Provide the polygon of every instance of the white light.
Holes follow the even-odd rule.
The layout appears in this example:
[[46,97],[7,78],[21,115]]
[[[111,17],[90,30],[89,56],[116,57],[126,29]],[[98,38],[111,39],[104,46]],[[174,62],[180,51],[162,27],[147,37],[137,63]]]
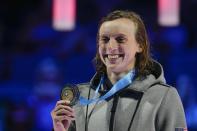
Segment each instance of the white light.
[[76,0],[53,0],[53,27],[55,30],[62,31],[66,31],[73,30],[75,26],[76,10]]
[[158,3],[158,16],[159,14],[158,19],[159,25],[164,26],[175,26],[179,25],[180,21],[180,0],[159,0]]

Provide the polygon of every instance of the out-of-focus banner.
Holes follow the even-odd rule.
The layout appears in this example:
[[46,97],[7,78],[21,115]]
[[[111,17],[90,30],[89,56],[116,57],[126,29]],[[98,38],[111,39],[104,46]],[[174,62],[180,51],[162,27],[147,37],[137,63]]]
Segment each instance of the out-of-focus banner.
[[76,12],[76,0],[53,0],[53,28],[58,31],[68,31],[73,30],[75,26]]
[[158,21],[159,25],[164,26],[175,26],[179,25],[180,21],[180,0],[158,0]]

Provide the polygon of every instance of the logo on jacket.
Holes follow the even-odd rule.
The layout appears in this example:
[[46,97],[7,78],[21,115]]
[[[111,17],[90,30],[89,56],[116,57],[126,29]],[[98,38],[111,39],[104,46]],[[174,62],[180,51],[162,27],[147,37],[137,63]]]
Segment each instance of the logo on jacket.
[[174,129],[176,130],[174,131],[188,131],[187,128],[180,127],[178,127]]

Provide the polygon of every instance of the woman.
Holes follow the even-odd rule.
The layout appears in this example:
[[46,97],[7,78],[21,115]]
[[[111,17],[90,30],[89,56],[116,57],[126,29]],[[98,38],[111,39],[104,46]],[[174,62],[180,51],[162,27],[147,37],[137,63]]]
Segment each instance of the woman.
[[[145,27],[142,20],[136,13],[128,11],[114,11],[102,19],[99,28],[97,38],[97,53],[95,58],[95,62],[97,71],[95,75],[89,83],[81,84],[78,85],[80,91],[80,95],[89,99],[93,98],[97,89],[99,89],[98,93],[102,99],[102,96],[108,96],[102,101],[97,101],[86,106],[76,105],[71,108],[69,105],[69,101],[62,100],[58,101],[54,109],[51,113],[53,121],[54,131],[66,131],[70,130],[83,131],[173,131],[186,130],[186,125],[183,107],[179,97],[175,88],[170,86],[166,85],[161,65],[150,57],[149,50],[149,43]],[[110,95],[111,89],[115,91]],[[124,82],[126,78],[128,81]]]

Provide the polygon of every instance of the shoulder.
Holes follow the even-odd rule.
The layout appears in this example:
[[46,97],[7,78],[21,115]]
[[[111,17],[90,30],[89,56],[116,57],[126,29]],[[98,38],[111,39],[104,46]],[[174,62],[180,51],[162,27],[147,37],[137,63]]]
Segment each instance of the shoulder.
[[80,83],[76,85],[79,87],[79,89],[88,88],[90,87],[90,82],[86,82],[84,83]]
[[87,83],[81,83],[77,84],[77,86],[80,92],[87,91],[89,90],[91,85],[90,82],[85,82]]
[[153,92],[157,93],[160,92],[164,95],[161,96],[164,98],[168,96],[175,97],[179,97],[179,95],[176,88],[167,84],[159,83],[152,85],[152,87],[151,85],[149,89],[152,93]]
[[148,91],[147,89],[147,93],[150,97],[151,95],[153,99],[156,99],[160,100],[160,105],[163,106],[170,106],[178,104],[181,104],[181,100],[176,88],[172,86],[166,84],[160,83],[156,83],[158,84],[155,84],[149,87]]
[[160,105],[159,103],[160,107],[159,105],[160,114],[162,114],[162,112],[165,114],[167,112],[172,115],[171,113],[177,112],[182,113],[184,112],[182,104],[180,97],[176,88],[169,85],[163,84],[160,84],[156,85],[152,87],[150,88],[152,88],[152,92],[158,97],[156,98],[160,98],[160,103],[159,101]]
[[146,94],[151,94],[152,96],[165,97],[166,94],[170,91],[171,93],[171,90],[177,90],[175,88],[169,85],[162,83],[156,83],[151,85],[150,85],[146,92]]
[[149,88],[145,93],[146,99],[147,99],[154,102],[155,103],[159,104],[158,105],[159,107],[159,105],[163,107],[164,106],[171,106],[171,104],[175,103],[179,104],[181,103],[179,95],[175,87],[170,86],[170,85],[158,83],[159,84],[155,84],[149,87]]
[[89,82],[85,82],[87,83],[81,83],[77,84],[77,86],[80,92],[80,95],[84,97],[88,97],[88,95],[90,92],[91,91],[92,93],[91,89],[92,91],[91,87],[91,83]]
[[[176,89],[176,88],[169,86],[165,91],[162,97],[158,111],[157,115],[157,119],[158,125],[160,128],[162,127],[166,128],[164,129],[165,131],[169,130],[173,130],[177,127],[186,127],[186,124],[184,111],[182,103],[179,95]],[[166,122],[173,123],[171,124],[166,124]],[[174,125],[175,126],[170,126],[170,125]]]
[[168,106],[168,107],[181,105],[182,107],[182,103],[179,95],[176,89],[177,88],[171,87],[169,87],[168,90],[167,89],[163,97],[163,99],[161,105],[162,106]]
[[166,95],[168,93],[173,93],[178,94],[177,91],[178,90],[174,87],[170,85],[163,83],[156,83],[152,85],[151,85],[148,90],[150,90],[152,92],[162,92]]

